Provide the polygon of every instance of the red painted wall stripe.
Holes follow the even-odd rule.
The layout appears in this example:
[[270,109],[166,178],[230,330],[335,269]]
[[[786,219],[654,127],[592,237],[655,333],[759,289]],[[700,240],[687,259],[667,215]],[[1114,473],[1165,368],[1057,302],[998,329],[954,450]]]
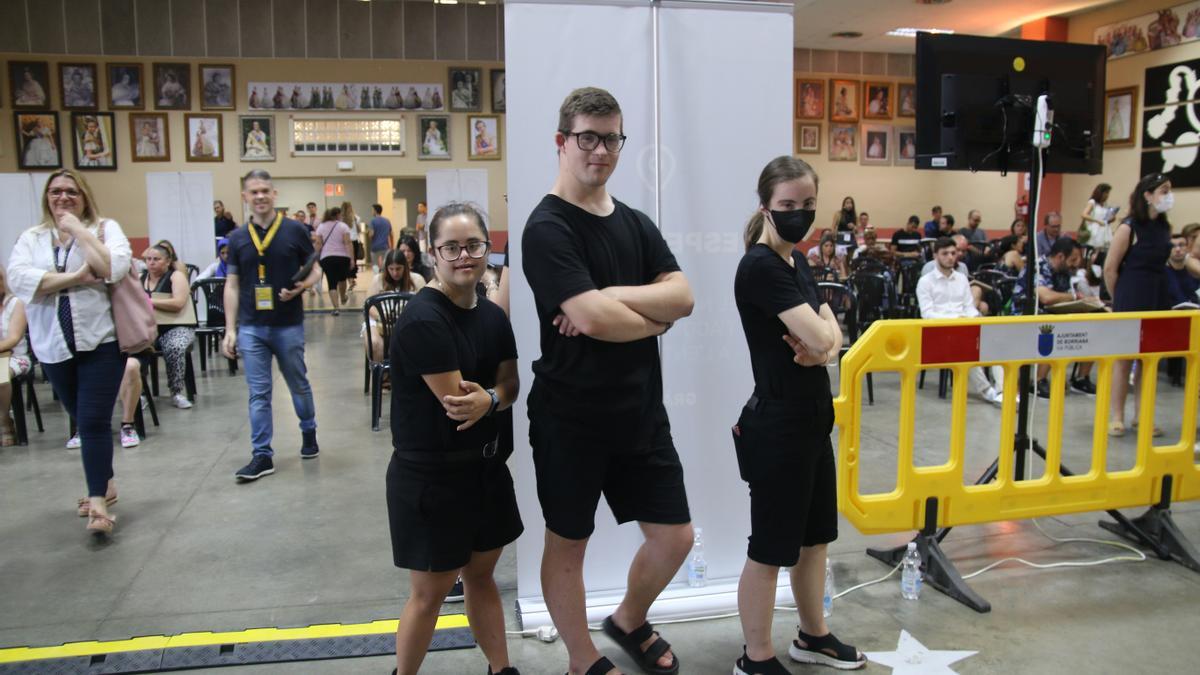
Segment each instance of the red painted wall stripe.
[[1191,317],[1171,317],[1169,318],[1143,319],[1141,325],[1139,353],[1164,352],[1188,351],[1190,347]]
[[921,356],[921,364],[932,364],[966,362],[975,362],[979,360],[980,325],[922,327]]

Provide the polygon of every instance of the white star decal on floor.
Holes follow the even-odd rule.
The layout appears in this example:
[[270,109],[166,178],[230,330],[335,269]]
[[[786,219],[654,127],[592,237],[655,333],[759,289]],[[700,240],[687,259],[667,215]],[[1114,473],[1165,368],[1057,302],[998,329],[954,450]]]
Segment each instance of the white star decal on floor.
[[928,649],[906,631],[902,630],[899,639],[896,651],[888,652],[865,652],[866,656],[869,660],[892,668],[893,675],[955,675],[956,671],[950,668],[950,664],[974,655],[978,651],[936,651]]

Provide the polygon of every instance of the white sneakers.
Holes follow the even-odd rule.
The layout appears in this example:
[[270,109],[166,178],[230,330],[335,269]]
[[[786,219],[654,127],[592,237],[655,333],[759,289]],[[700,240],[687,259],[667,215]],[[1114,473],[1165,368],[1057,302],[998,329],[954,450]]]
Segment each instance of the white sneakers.
[[67,441],[66,446],[67,449],[77,449],[81,448],[81,441],[80,437],[78,433],[76,433]]
[[184,394],[179,393],[172,395],[171,401],[174,406],[180,409],[189,409],[193,407],[193,405]]
[[997,407],[1001,407],[1003,403],[1003,395],[993,387],[989,387],[979,394],[982,399],[991,404]]
[[129,448],[138,446],[140,443],[140,439],[136,430],[132,425],[122,425],[120,432],[120,443],[123,448]]

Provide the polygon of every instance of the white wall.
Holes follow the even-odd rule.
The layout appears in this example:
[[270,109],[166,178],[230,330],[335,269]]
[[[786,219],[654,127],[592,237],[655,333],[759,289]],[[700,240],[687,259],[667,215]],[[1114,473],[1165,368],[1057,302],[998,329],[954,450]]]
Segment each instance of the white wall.
[[[704,527],[710,580],[708,588],[697,590],[680,583],[668,589],[651,610],[651,617],[686,616],[734,608],[736,579],[745,558],[749,512],[745,486],[737,476],[729,428],[752,387],[746,350],[732,304],[732,276],[741,255],[740,229],[751,209],[758,173],[771,158],[791,151],[791,93],[776,83],[790,80],[792,27],[789,6],[724,5],[702,8],[694,3],[665,3],[660,11],[661,120],[656,131],[652,10],[644,3],[529,3],[512,0],[505,4],[506,45],[537,44],[538,49],[508,51],[508,188],[513,245],[512,315],[520,354],[521,378],[527,392],[532,380],[530,364],[541,352],[533,298],[521,274],[519,240],[526,216],[551,186],[557,171],[553,142],[559,104],[570,90],[586,85],[609,89],[621,104],[627,141],[608,189],[616,198],[655,217],[662,207],[658,223],[695,290],[696,312],[673,327],[663,340],[664,394],[696,524]],[[521,399],[514,414],[517,449],[514,458],[519,504],[527,528],[518,545],[518,613],[525,628],[546,622],[539,575],[543,532],[528,442],[527,408]],[[584,568],[589,620],[601,620],[623,594],[629,562],[643,539],[635,525],[617,527],[602,500]],[[697,91],[754,91],[756,105],[734,107],[696,99]],[[595,39],[596,26],[606,26],[603,60],[577,46]]]

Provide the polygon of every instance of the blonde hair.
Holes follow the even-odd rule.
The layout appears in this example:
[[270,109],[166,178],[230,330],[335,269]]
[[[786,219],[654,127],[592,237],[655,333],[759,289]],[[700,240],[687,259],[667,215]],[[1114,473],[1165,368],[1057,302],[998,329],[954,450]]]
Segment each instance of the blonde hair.
[[56,178],[63,177],[69,178],[75,182],[84,200],[82,213],[80,219],[85,226],[92,226],[97,224],[100,219],[97,206],[90,187],[80,174],[71,169],[64,168],[53,171],[49,176],[43,188],[42,199],[42,220],[38,223],[38,227],[55,228],[57,224],[50,208],[49,201],[49,194],[50,185]]
[[344,201],[341,208],[342,210],[343,221],[353,228],[356,214],[351,202]]

